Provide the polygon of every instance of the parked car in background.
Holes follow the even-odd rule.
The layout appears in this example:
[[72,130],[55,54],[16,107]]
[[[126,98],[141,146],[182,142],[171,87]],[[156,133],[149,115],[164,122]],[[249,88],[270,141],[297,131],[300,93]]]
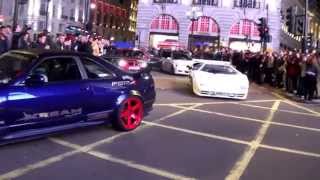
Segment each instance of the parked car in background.
[[189,51],[181,50],[162,50],[160,53],[161,58],[162,56],[161,69],[164,73],[165,72],[172,74],[179,75],[188,75],[190,72],[190,68],[189,70],[188,66],[192,66],[194,64],[193,60]]
[[102,58],[108,61],[117,66],[121,69],[125,71],[127,71],[136,72],[141,70],[147,68],[149,59],[149,56],[144,53],[143,51],[136,49],[114,49],[107,54],[107,56],[103,56]]

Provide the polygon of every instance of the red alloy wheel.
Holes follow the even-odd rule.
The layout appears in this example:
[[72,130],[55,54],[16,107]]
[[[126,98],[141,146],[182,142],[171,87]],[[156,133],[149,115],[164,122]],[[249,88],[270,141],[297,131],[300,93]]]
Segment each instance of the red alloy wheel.
[[130,131],[128,130],[132,130],[139,126],[143,118],[143,113],[144,109],[143,108],[143,104],[141,100],[137,97],[130,97],[124,101],[122,107],[120,111],[120,122],[123,128],[123,130]]

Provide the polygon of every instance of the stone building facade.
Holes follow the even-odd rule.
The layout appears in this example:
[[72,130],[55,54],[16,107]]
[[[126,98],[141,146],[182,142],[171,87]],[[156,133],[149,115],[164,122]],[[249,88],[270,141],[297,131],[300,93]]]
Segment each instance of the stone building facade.
[[[259,40],[260,40],[257,23],[259,23],[259,18],[267,18],[270,29],[271,41],[268,45],[269,49],[280,49],[281,19],[281,1],[275,0],[247,0],[245,5],[243,0],[140,0],[138,8],[138,22],[137,33],[139,37],[140,46],[144,47],[157,46],[157,42],[162,41],[167,39],[176,40],[181,44],[185,46],[196,45],[200,45],[207,44],[214,47],[223,46],[227,46],[239,50],[244,50],[249,49],[253,51],[259,51],[261,47]],[[188,15],[195,10],[201,15],[197,20],[192,21]]]

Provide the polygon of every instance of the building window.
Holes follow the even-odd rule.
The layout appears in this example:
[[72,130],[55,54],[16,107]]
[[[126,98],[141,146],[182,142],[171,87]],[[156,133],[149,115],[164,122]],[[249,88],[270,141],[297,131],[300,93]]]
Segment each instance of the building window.
[[52,11],[53,9],[52,14],[53,18],[56,17],[56,13],[57,13],[56,9],[56,5],[53,5],[53,7]]
[[71,21],[75,21],[75,9],[71,9],[70,12],[70,19]]
[[243,23],[242,28],[242,35],[249,36],[251,35],[251,21],[247,20],[243,20],[242,23]]
[[261,6],[261,2],[257,0],[234,0],[234,7],[247,8],[261,9],[260,8]]
[[80,6],[84,6],[84,0],[80,0],[79,3]]
[[151,25],[151,29],[158,30],[173,30],[177,31],[178,29],[178,24],[177,22],[172,16],[163,14],[157,17],[152,21]]
[[193,5],[203,5],[214,6],[218,6],[218,0],[193,0]]
[[83,22],[83,18],[84,12],[81,8],[79,11],[79,15],[78,20],[79,22]]
[[200,28],[200,32],[209,32],[209,17],[202,17],[201,20]]
[[152,2],[157,3],[178,3],[178,0],[155,0]]
[[45,16],[46,14],[46,3],[45,2],[41,2],[40,9],[40,14],[41,16]]
[[[219,33],[219,28],[217,23],[213,18],[206,16],[201,16],[199,19],[199,20],[193,22],[193,23],[191,21],[191,25],[189,30],[192,34],[192,32],[198,33],[196,32],[207,33]],[[193,24],[193,28],[192,29],[192,24]]]
[[233,35],[239,35],[240,33],[240,22],[239,22],[234,25],[232,27],[230,31],[230,34]]
[[38,28],[40,31],[45,29],[45,23],[43,21],[39,21],[38,24]]
[[59,32],[63,32],[64,30],[64,25],[63,24],[59,24]]
[[243,19],[232,26],[230,31],[230,35],[233,36],[247,36],[251,38],[254,37],[259,37],[258,25],[252,20],[247,19]]

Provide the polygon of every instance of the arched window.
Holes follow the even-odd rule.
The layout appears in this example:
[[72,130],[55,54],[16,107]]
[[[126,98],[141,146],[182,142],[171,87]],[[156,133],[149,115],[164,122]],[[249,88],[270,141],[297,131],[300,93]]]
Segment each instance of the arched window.
[[247,36],[252,39],[258,38],[259,37],[259,33],[257,24],[252,20],[247,19],[243,19],[238,22],[232,25],[232,26],[230,30],[230,36],[233,37],[240,37]]
[[151,25],[151,31],[158,31],[173,32],[178,33],[179,27],[177,20],[172,16],[166,14],[162,14],[152,20]]
[[[191,24],[189,30],[192,34],[192,32],[195,33],[213,33],[218,34],[219,32],[219,27],[217,23],[213,18],[206,16],[201,16],[197,21],[191,22]],[[192,25],[193,23],[193,27]]]

